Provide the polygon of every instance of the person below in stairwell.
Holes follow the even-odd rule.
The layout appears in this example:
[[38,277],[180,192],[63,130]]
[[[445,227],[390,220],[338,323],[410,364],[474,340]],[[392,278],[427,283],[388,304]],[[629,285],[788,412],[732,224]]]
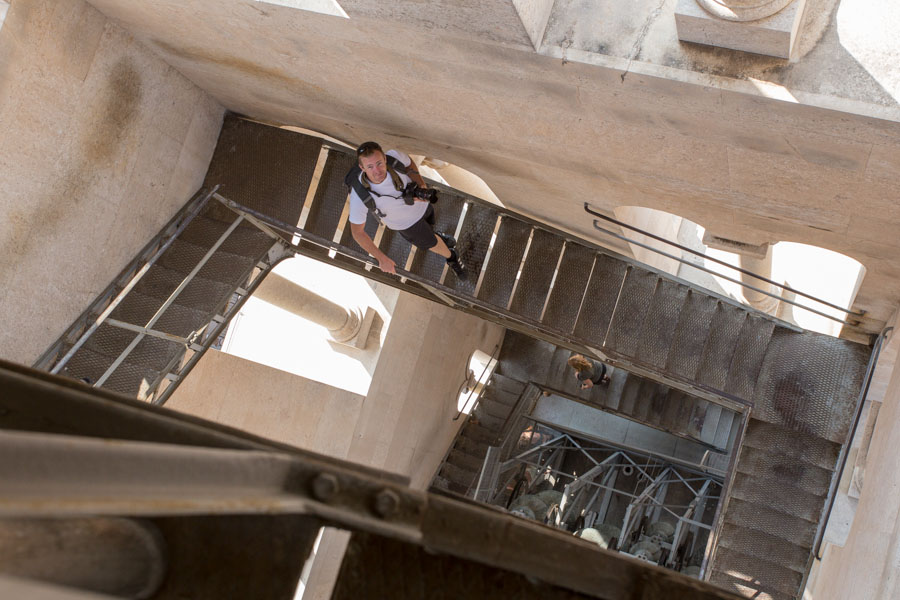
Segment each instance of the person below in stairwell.
[[[424,250],[429,250],[445,258],[448,265],[461,280],[466,278],[465,268],[455,248],[456,241],[452,236],[434,231],[435,215],[432,203],[436,201],[436,192],[428,189],[415,164],[407,154],[394,150],[389,150],[385,153],[377,142],[365,142],[357,150],[359,169],[352,169],[344,181],[351,187],[349,220],[352,237],[366,251],[378,261],[379,268],[386,273],[395,274],[396,263],[380,250],[365,230],[367,212],[371,211],[388,228],[396,231],[413,245]],[[416,185],[419,189],[413,192]]]
[[587,357],[581,354],[573,353],[567,361],[567,364],[575,370],[575,376],[581,383],[581,389],[589,389],[595,385],[608,384],[611,378],[607,375],[607,368],[605,364]]

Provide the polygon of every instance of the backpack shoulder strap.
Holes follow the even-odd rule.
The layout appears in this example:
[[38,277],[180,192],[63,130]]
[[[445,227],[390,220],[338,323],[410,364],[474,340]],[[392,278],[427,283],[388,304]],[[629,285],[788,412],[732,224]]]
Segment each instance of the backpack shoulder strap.
[[390,155],[385,154],[387,161],[387,165],[394,169],[396,171],[403,174],[408,174],[408,167],[405,165],[398,159]]
[[360,178],[362,171],[358,166],[353,166],[344,178],[344,183],[353,190],[362,201],[369,211],[375,216],[376,220],[380,222],[385,215],[383,212],[378,209],[369,189],[363,184]]

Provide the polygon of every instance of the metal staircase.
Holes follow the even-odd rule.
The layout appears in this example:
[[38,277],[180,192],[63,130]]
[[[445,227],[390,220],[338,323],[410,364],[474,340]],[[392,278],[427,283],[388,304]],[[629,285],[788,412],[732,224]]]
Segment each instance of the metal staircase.
[[[199,220],[219,236],[179,226],[162,255],[152,248],[144,254],[156,260],[137,284],[126,290],[131,279],[122,276],[36,365],[54,371],[63,357],[68,374],[126,393],[150,395],[166,378],[176,384],[233,312],[225,308],[233,290],[245,296],[275,262],[292,253],[310,256],[416,294],[440,301],[532,336],[595,355],[602,354],[609,363],[668,387],[734,410],[750,407],[751,416],[733,475],[733,499],[725,504],[708,573],[715,581],[759,598],[796,598],[800,594],[827,496],[833,492],[840,449],[846,445],[871,349],[867,346],[802,330],[535,221],[437,184],[442,193],[437,209],[437,229],[454,235],[470,276],[462,282],[436,254],[414,251],[400,236],[380,227],[370,215],[365,229],[398,266],[398,277],[382,274],[349,238],[347,190],[341,180],[356,158],[347,149],[322,145],[321,140],[229,116],[225,121],[205,184],[221,186]],[[669,408],[672,396],[660,397],[646,406],[647,418]],[[210,254],[225,227],[239,217],[235,232],[247,239],[226,239]],[[109,341],[86,340],[102,328]],[[107,372],[117,360],[122,379]]]

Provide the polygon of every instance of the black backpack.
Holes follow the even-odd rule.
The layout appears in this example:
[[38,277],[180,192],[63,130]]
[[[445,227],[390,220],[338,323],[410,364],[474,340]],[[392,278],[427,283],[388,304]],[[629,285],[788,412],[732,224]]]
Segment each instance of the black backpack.
[[[380,223],[385,214],[378,209],[372,196],[370,188],[361,179],[362,171],[358,164],[353,166],[344,178],[344,183],[349,187],[356,192],[359,197],[368,209]],[[399,177],[396,173],[407,174],[408,168],[399,160],[392,156],[385,154],[389,174],[395,182],[399,181]]]

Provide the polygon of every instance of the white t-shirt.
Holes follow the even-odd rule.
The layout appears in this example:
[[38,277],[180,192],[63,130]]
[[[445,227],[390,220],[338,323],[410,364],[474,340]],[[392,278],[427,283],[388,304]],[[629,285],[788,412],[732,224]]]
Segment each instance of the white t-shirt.
[[[385,226],[393,230],[405,230],[421,219],[427,210],[429,203],[422,201],[416,201],[411,205],[406,204],[400,191],[396,190],[389,172],[384,180],[377,184],[369,182],[375,204],[385,215],[382,220]],[[353,224],[364,224],[369,211],[354,189],[351,189],[349,222]],[[406,166],[411,164],[411,158],[404,153],[394,150],[389,150],[384,154],[392,156]],[[404,186],[411,181],[410,177],[398,172]]]

